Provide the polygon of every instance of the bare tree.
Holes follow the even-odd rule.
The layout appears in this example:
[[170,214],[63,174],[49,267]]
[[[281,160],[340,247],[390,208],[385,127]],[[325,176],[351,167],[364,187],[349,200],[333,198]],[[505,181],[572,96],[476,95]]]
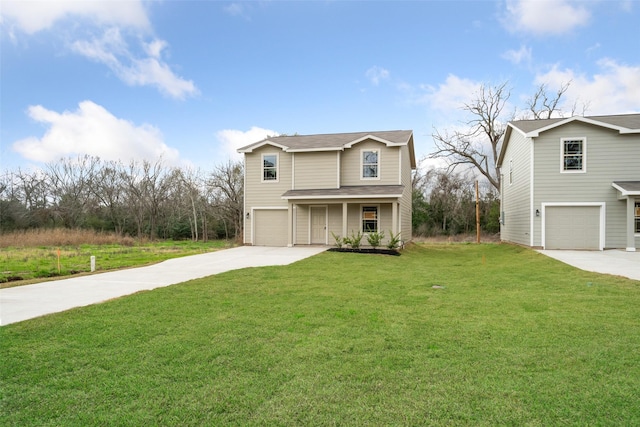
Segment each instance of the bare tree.
[[[532,115],[534,119],[550,119],[555,112],[561,113],[560,104],[561,99],[568,89],[572,82],[570,81],[561,85],[554,96],[550,96],[548,93],[548,86],[542,83],[532,97],[528,100],[526,105],[527,109]],[[574,107],[572,110],[572,116],[575,111],[576,107],[574,103]]]
[[209,181],[209,186],[212,191],[212,203],[219,215],[219,217],[224,223],[227,230],[227,237],[229,237],[229,228],[233,229],[233,236],[238,237],[241,235],[242,225],[244,189],[244,170],[242,162],[238,162],[228,161],[226,164],[217,166],[211,174]]
[[[495,86],[482,85],[474,99],[469,103],[463,104],[462,109],[472,117],[464,125],[464,130],[442,131],[436,129],[432,135],[436,149],[428,157],[447,159],[449,173],[462,165],[468,166],[484,176],[494,189],[500,192],[500,173],[497,163],[502,141],[506,129],[507,121],[515,119],[515,111],[510,114],[502,113],[510,97],[510,92],[506,82]],[[536,119],[549,118],[555,113],[561,114],[561,99],[568,89],[571,82],[560,86],[555,95],[549,95],[547,85],[541,85],[526,105],[529,113]]]
[[434,152],[430,154],[430,158],[445,158],[448,162],[448,170],[452,171],[463,164],[473,167],[489,181],[496,189],[500,189],[500,175],[497,164],[501,140],[506,128],[506,121],[502,120],[502,112],[510,96],[510,92],[506,82],[496,86],[482,85],[476,97],[469,103],[465,103],[462,108],[470,114],[472,118],[465,123],[466,130],[441,131],[436,129],[432,135],[436,148]]

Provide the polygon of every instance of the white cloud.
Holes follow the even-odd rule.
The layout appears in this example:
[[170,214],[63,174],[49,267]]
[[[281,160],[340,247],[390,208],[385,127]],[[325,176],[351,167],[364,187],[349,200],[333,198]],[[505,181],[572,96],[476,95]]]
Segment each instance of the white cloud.
[[370,81],[374,86],[378,86],[381,81],[389,79],[390,75],[389,71],[381,67],[377,66],[373,66],[366,71],[365,75]]
[[519,50],[509,50],[503,53],[502,57],[507,60],[514,64],[518,65],[523,63],[527,64],[531,63],[532,57],[532,52],[531,48],[525,47],[527,46],[522,45]]
[[116,117],[103,107],[90,101],[82,101],[75,112],[67,111],[60,113],[47,109],[40,105],[29,106],[28,113],[33,120],[49,127],[42,138],[31,137],[14,142],[13,149],[29,160],[41,162],[55,161],[63,157],[73,157],[86,154],[106,160],[121,160],[125,162],[132,160],[157,160],[160,156],[169,164],[180,164],[179,152],[164,143],[162,135],[158,129],[148,124],[137,126],[129,121]]
[[198,95],[198,90],[193,82],[182,78],[174,74],[167,63],[162,60],[162,52],[168,44],[163,40],[155,39],[149,43],[143,43],[143,48],[148,56],[140,58],[133,56],[126,42],[122,37],[119,28],[111,28],[105,31],[101,38],[88,41],[76,41],[71,45],[72,50],[88,58],[106,65],[122,80],[127,84],[133,86],[144,86],[149,85],[157,87],[164,94],[177,99],[183,99],[188,96]]
[[237,153],[237,149],[261,140],[269,136],[276,136],[280,134],[273,130],[253,126],[247,131],[229,129],[218,131],[216,134],[217,139],[222,143],[226,154],[231,159],[238,160],[242,158],[241,154]]
[[96,0],[84,1],[77,0],[59,1],[46,0],[42,1],[8,0],[3,0],[1,12],[3,21],[7,20],[16,25],[19,29],[28,34],[33,34],[37,32],[51,28],[55,22],[72,16],[85,18],[99,24],[118,25],[146,30],[150,28],[150,23],[141,0],[130,0],[116,2],[106,0],[100,1]]
[[503,24],[510,32],[517,32],[532,33],[536,35],[560,35],[574,31],[578,27],[586,25],[592,16],[586,6],[590,3],[573,0],[507,0],[505,13],[502,18]]
[[581,106],[586,104],[588,108],[586,112],[587,115],[640,113],[640,65],[623,65],[611,59],[605,58],[597,62],[600,71],[592,76],[578,73],[570,69],[561,69],[554,67],[546,73],[537,75],[535,79],[536,84],[547,84],[552,91],[564,84],[571,82],[566,94],[566,104],[570,108],[575,103],[578,108],[577,114],[582,114]]
[[460,109],[464,104],[468,104],[477,95],[478,91],[483,84],[449,74],[444,83],[440,84],[437,88],[430,86],[425,87],[427,93],[422,100],[429,104],[432,109],[444,111],[449,110]]

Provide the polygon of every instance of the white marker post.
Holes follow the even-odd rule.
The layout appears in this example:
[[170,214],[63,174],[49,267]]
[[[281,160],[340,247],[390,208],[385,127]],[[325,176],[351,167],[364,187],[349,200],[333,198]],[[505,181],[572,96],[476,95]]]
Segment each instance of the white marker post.
[[91,272],[94,272],[96,267],[96,258],[95,256],[91,256],[90,258]]

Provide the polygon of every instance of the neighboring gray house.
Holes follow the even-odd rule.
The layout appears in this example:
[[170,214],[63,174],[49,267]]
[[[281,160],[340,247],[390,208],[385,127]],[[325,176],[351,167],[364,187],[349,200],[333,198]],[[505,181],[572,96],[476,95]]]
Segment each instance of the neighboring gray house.
[[523,120],[510,122],[507,127],[498,163],[501,170],[501,240],[546,249],[580,249],[601,250],[611,248],[622,248],[634,252],[640,243],[640,114],[625,115],[578,117],[538,120]]
[[283,246],[318,244],[325,245],[335,243],[332,234],[347,236],[359,232],[384,232],[387,241],[390,233],[399,234],[405,242],[411,239],[412,190],[411,185],[411,171],[416,167],[412,130],[270,137],[237,150],[244,155],[245,176],[244,223],[244,243],[252,245]]

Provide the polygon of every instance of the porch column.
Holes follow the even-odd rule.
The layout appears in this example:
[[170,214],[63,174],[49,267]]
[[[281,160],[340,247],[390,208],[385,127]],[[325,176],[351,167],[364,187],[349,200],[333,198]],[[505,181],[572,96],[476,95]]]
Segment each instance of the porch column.
[[348,209],[347,211],[348,204],[345,202],[343,202],[342,207],[342,236],[343,238],[347,236],[347,227]]
[[293,244],[293,222],[294,224],[293,217],[294,219],[293,212],[294,212],[293,207],[293,203],[289,201],[288,206],[288,228],[287,226],[288,234],[288,242],[287,246],[292,248]]
[[394,201],[392,204],[392,234],[395,236],[398,232],[398,203]]
[[634,228],[635,214],[634,209],[635,199],[631,197],[627,197],[627,223],[626,232],[627,240],[626,251],[631,252],[636,252],[635,243]]

